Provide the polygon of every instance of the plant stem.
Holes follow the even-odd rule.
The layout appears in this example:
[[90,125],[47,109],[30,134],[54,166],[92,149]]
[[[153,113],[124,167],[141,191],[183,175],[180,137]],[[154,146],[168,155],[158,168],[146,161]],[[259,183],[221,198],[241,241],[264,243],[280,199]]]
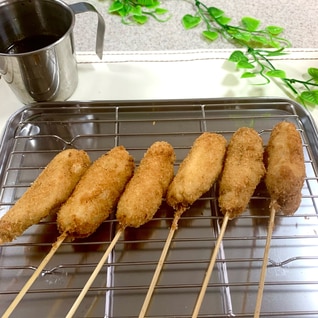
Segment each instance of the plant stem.
[[[224,38],[230,42],[233,42],[235,46],[244,47],[246,50],[245,54],[246,62],[251,65],[257,66],[257,71],[253,74],[257,74],[264,78],[267,84],[271,82],[270,77],[273,75],[267,75],[267,71],[281,71],[274,66],[269,57],[272,56],[285,54],[284,49],[291,46],[291,42],[282,37],[276,36],[279,34],[271,33],[268,29],[260,30],[250,30],[240,26],[229,25],[227,22],[223,23],[223,21],[227,21],[227,17],[223,16],[223,11],[216,8],[208,8],[205,4],[198,0],[195,0],[195,6],[197,10],[197,13],[205,24],[208,31],[213,31],[219,33]],[[301,94],[302,90],[294,85],[295,84],[302,85],[305,90],[310,91],[310,87],[318,87],[318,82],[312,78],[306,81],[283,77],[275,77],[280,79],[292,92],[294,94],[303,101]],[[254,39],[256,35],[268,40],[268,48],[254,48],[255,44],[248,39]],[[218,16],[213,15],[215,11]],[[271,50],[276,47],[275,51]]]

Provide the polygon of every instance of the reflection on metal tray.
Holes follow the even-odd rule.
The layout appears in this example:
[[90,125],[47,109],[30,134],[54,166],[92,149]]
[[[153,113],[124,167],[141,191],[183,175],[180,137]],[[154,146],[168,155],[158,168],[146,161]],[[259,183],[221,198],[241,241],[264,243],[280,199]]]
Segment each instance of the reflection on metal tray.
[[[316,129],[311,118],[303,108],[294,102],[283,99],[255,99],[174,100],[170,101],[88,102],[45,103],[27,107],[16,113],[8,123],[1,145],[1,216],[17,200],[55,154],[65,148],[73,147],[87,150],[93,160],[114,146],[121,144],[127,148],[138,164],[145,151],[156,140],[166,140],[174,146],[177,156],[176,170],[196,137],[205,130],[221,133],[229,140],[234,131],[243,126],[255,127],[266,144],[273,126],[280,121],[285,120],[295,123],[302,134],[307,173],[301,206],[293,217],[277,216],[271,246],[262,309],[262,317],[318,317],[318,222],[317,215],[318,193],[317,178],[318,138]],[[138,316],[168,232],[174,212],[164,204],[152,221],[138,229],[127,228],[78,309],[76,317],[100,317],[125,318]],[[200,313],[200,317],[253,317],[266,234],[269,212],[268,205],[269,201],[264,187],[260,186],[243,214],[228,225]],[[185,213],[180,221],[149,308],[147,317],[190,317],[201,286],[218,233],[222,217],[217,207],[217,191],[213,188]],[[33,317],[35,310],[40,317],[63,317],[69,310],[114,235],[117,221],[113,217],[104,222],[95,234],[86,239],[63,243],[48,265],[13,313],[12,317]],[[54,217],[33,226],[15,241],[0,248],[0,314],[6,309],[48,251],[58,235]]]

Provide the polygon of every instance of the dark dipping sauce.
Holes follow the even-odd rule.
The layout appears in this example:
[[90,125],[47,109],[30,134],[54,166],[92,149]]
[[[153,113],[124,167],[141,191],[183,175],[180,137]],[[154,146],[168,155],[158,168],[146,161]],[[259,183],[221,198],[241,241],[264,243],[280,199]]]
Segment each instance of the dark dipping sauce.
[[10,54],[15,54],[31,52],[37,50],[41,49],[54,43],[59,39],[59,37],[54,35],[37,35],[33,36],[27,37],[13,43],[7,48],[5,53]]

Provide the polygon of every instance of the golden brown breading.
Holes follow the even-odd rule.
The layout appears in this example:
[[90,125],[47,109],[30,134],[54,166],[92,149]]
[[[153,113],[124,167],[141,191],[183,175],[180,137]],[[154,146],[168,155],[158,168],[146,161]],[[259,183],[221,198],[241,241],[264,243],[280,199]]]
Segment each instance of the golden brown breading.
[[205,132],[198,137],[194,142],[190,151],[180,165],[177,173],[168,189],[167,196],[167,203],[176,210],[184,210],[187,208],[212,187],[222,170],[224,157],[226,149],[226,139],[221,135],[214,133]]
[[220,181],[219,198],[219,205],[223,214],[228,214],[230,220],[238,216],[243,212],[261,179],[265,175],[265,170],[263,162],[263,143],[261,138],[253,128],[242,127],[233,134],[228,147],[224,166]]
[[81,150],[69,149],[61,152],[55,156],[30,187],[7,213],[0,219],[0,244],[6,242],[10,242],[25,231],[29,227],[47,216],[62,204],[71,194],[75,186],[90,164],[90,160],[86,152]]
[[294,124],[286,122],[279,122],[273,129],[266,149],[267,163],[267,171],[265,179],[266,186],[271,198],[271,204],[275,209],[277,211],[281,211],[286,215],[291,215],[295,213],[299,206],[301,201],[301,192],[306,174],[305,169],[304,157],[301,138]]
[[91,235],[110,214],[115,208],[119,198],[123,191],[126,184],[133,175],[134,167],[134,161],[132,157],[122,145],[114,148],[96,160],[90,167],[83,176],[69,199],[65,203],[58,212],[57,222],[60,233],[67,233],[70,238],[83,238]]
[[128,184],[124,192],[119,201],[117,208],[116,216],[121,226],[124,228],[128,226],[133,227],[138,227],[152,219],[152,218],[162,203],[162,199],[165,195],[168,187],[174,175],[174,167],[175,155],[173,147],[167,142],[162,141],[160,142],[156,142],[148,149],[140,163],[133,177]]

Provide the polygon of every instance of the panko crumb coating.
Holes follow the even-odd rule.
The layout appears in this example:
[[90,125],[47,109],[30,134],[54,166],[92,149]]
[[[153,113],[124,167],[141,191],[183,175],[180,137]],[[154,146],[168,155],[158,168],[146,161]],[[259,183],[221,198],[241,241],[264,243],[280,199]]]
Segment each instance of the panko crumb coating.
[[84,150],[68,149],[57,154],[50,162],[42,172],[27,190],[15,204],[0,220],[0,244],[11,241],[21,234],[32,225],[37,223],[50,214],[56,211],[57,208],[68,199],[76,185],[90,165],[90,158]]
[[187,156],[181,163],[176,175],[173,180],[168,189],[167,196],[167,203],[176,210],[185,210],[211,188],[221,173],[223,165],[223,161],[225,154],[227,141],[222,135],[209,132],[205,132],[198,137],[194,142]]
[[157,141],[151,145],[144,155],[132,178],[126,188],[118,203],[116,217],[119,223],[122,228],[129,227],[133,227],[137,228],[151,220],[159,208],[166,193],[168,187],[174,175],[174,164],[176,156],[173,147],[168,143],[164,141]]
[[263,161],[263,153],[264,151],[262,139],[254,129],[246,127],[241,127],[233,135],[230,141],[227,151],[223,170],[221,177],[219,188],[219,205],[222,213],[228,215],[229,219],[232,219],[240,215],[246,208],[255,190],[265,173],[265,169]]
[[124,190],[125,186],[132,176],[134,169],[134,161],[132,157],[123,146],[118,146],[113,148],[105,154],[100,157],[93,163],[80,180],[71,196],[65,203],[58,212],[57,223],[60,234],[67,233],[71,239],[87,237],[93,233],[101,224],[115,209],[119,198]]
[[267,171],[265,179],[266,186],[271,198],[271,205],[277,212],[281,211],[284,215],[293,215],[299,207],[302,195],[301,192],[306,174],[305,167],[304,156],[301,137],[294,124],[287,122],[279,122],[273,129],[266,149],[267,167]]

